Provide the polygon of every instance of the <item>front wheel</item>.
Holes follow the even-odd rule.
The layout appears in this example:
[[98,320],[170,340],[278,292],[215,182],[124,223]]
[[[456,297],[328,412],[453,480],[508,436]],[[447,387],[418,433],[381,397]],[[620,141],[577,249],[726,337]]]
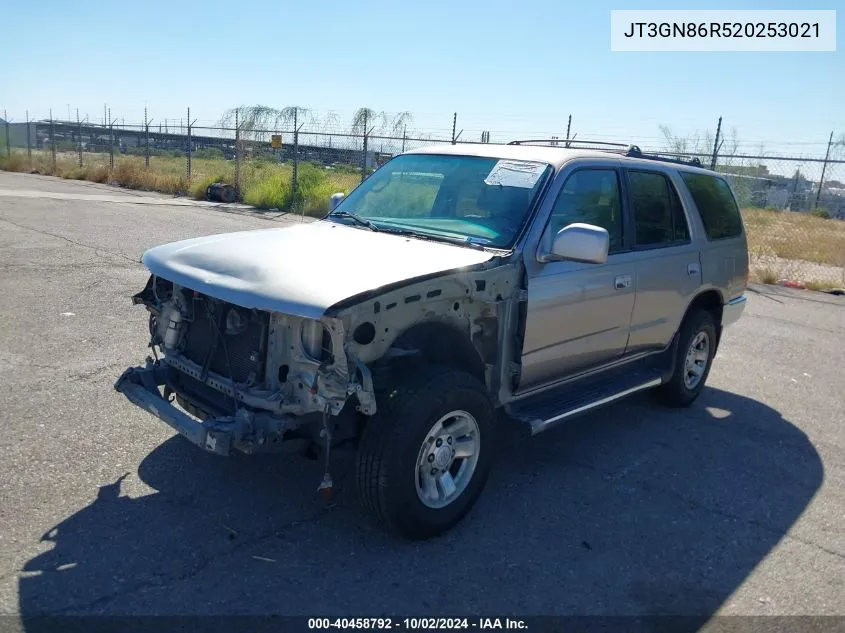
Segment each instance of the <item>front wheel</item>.
[[680,407],[688,406],[701,394],[708,376],[716,350],[717,337],[714,318],[711,312],[704,310],[696,310],[688,315],[680,330],[674,373],[669,381],[657,388],[655,392],[661,401],[671,406]]
[[357,460],[357,481],[359,496],[363,504],[389,529],[407,538],[422,539],[442,533],[460,521],[474,505],[486,482],[490,467],[494,441],[494,410],[483,384],[465,372],[443,367],[430,366],[403,381],[383,395],[378,404],[378,412],[364,429]]

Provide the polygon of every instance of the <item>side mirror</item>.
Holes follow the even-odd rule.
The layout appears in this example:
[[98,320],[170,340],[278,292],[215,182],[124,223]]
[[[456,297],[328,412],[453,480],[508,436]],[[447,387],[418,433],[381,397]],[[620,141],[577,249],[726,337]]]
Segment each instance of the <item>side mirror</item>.
[[609,235],[606,229],[593,225],[582,223],[574,223],[564,227],[555,235],[550,253],[540,257],[540,261],[546,262],[564,260],[595,264],[603,264],[607,260],[609,248]]
[[345,193],[335,193],[330,197],[329,206],[329,211],[334,211],[338,205],[345,196]]

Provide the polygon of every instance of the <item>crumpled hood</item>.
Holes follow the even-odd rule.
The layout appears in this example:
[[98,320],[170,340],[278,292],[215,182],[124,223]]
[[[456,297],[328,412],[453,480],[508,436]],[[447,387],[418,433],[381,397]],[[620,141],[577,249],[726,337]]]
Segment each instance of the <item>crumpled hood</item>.
[[285,313],[310,318],[319,318],[331,306],[347,298],[391,284],[427,275],[479,264],[491,259],[494,255],[484,251],[355,228],[326,221],[276,228],[223,234],[180,241],[152,248],[143,255],[142,262],[154,274],[177,284],[240,306]]

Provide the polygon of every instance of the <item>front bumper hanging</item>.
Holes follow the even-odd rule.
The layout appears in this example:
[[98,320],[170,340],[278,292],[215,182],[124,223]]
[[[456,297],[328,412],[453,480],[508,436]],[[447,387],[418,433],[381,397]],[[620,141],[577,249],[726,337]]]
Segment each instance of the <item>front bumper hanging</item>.
[[148,360],[146,366],[129,368],[119,377],[114,386],[117,391],[123,394],[136,405],[148,411],[178,432],[194,444],[211,453],[224,456],[228,455],[232,446],[242,443],[243,438],[249,431],[249,416],[219,417],[200,422],[176,407],[163,396],[158,387],[166,384],[168,367]]

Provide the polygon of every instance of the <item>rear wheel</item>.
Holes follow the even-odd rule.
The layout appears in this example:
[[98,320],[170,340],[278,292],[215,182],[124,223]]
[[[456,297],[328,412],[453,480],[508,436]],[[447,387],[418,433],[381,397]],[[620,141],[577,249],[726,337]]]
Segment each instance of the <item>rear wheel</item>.
[[688,406],[699,396],[705,385],[712,363],[716,348],[716,330],[714,317],[711,312],[704,310],[696,310],[688,315],[681,327],[675,361],[675,370],[670,380],[656,389],[655,393],[666,405],[679,407]]
[[429,366],[408,378],[383,395],[378,404],[378,412],[364,429],[357,460],[357,480],[359,496],[363,504],[380,522],[393,531],[408,538],[423,539],[439,534],[456,524],[468,513],[482,491],[489,472],[494,442],[494,411],[484,386],[469,374],[446,367]]

